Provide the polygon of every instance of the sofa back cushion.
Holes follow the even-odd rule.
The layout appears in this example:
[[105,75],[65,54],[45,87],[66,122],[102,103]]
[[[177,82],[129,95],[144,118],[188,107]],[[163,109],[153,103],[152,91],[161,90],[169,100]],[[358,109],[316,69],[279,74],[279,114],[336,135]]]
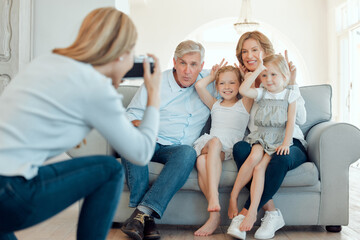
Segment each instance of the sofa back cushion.
[[118,93],[122,94],[123,96],[122,102],[124,107],[124,108],[128,108],[127,107],[131,101],[136,92],[139,88],[139,86],[121,85],[119,85],[121,86],[117,89]]
[[324,84],[320,85],[317,85],[300,87],[300,91],[303,98],[304,98],[306,111],[307,113],[307,118],[306,122],[302,125],[300,127],[304,134],[306,136],[311,127],[322,122],[329,121],[332,116],[331,104],[332,92],[332,87],[328,84]]

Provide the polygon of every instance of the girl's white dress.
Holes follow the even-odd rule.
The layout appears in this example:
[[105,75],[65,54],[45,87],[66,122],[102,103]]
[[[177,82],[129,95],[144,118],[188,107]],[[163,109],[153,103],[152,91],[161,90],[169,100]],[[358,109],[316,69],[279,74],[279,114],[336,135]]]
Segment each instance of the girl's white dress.
[[214,137],[218,137],[222,144],[222,150],[225,154],[225,160],[232,159],[232,153],[233,145],[237,142],[243,140],[245,131],[249,120],[249,114],[243,104],[242,100],[238,100],[233,106],[227,107],[221,106],[220,101],[221,103],[222,99],[216,101],[213,106],[211,112],[211,125],[210,134],[204,134],[194,142],[194,148],[196,151],[198,157],[201,153],[201,151],[208,141]]

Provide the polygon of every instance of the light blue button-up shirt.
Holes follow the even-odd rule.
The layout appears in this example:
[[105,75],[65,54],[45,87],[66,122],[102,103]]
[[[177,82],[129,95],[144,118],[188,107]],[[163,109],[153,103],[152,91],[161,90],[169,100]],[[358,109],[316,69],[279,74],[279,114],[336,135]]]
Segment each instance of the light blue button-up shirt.
[[[167,70],[162,73],[161,99],[160,112],[160,124],[157,143],[164,145],[180,144],[191,145],[198,138],[206,122],[209,117],[210,111],[206,105],[201,100],[195,89],[194,84],[191,86],[186,88],[182,88],[177,84],[173,75],[173,70]],[[128,117],[130,121],[142,119],[147,99],[147,93],[144,85],[142,85],[133,98],[127,109]],[[216,96],[215,84],[211,83],[207,87],[210,93],[214,96]],[[197,80],[209,75],[210,71],[208,70],[203,70],[198,76]]]

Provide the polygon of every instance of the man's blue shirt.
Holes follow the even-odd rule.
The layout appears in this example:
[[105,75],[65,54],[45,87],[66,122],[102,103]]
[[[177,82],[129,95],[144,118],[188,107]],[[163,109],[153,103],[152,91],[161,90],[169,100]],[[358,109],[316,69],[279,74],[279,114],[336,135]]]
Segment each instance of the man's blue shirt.
[[[186,88],[182,88],[177,84],[173,75],[173,70],[167,70],[162,73],[161,99],[160,110],[160,124],[157,142],[163,145],[181,144],[190,145],[198,138],[206,122],[209,117],[210,111],[206,105],[201,100],[195,89],[194,84],[191,86]],[[127,109],[127,114],[130,121],[142,119],[147,100],[147,93],[144,85],[142,85],[137,92],[129,105]],[[207,88],[212,95],[216,96],[216,91],[214,82],[207,86]],[[208,70],[203,70],[199,75],[197,79],[198,80],[209,75],[210,71]]]

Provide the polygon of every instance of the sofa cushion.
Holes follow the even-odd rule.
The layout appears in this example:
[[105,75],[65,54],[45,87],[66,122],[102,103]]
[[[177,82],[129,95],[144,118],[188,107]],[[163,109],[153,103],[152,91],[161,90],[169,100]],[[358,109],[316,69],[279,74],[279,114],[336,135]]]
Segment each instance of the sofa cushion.
[[331,85],[327,84],[322,84],[324,85],[320,85],[308,86],[300,87],[300,91],[303,98],[304,98],[306,111],[307,115],[307,119],[305,123],[300,127],[304,134],[305,137],[311,127],[317,124],[323,122],[328,121],[332,118],[331,104],[332,90]]
[[[298,187],[311,186],[316,185],[319,181],[319,174],[317,168],[313,162],[307,162],[294,169],[288,172],[281,186],[282,187]],[[219,186],[219,191],[222,192],[231,191],[237,175],[237,168],[235,162],[232,160],[228,160],[223,163],[223,168]],[[182,190],[193,190],[200,191],[197,178],[197,172],[194,167],[188,179],[182,188]],[[163,168],[163,164],[152,162],[149,165],[149,172],[150,184],[152,184],[158,176]]]

